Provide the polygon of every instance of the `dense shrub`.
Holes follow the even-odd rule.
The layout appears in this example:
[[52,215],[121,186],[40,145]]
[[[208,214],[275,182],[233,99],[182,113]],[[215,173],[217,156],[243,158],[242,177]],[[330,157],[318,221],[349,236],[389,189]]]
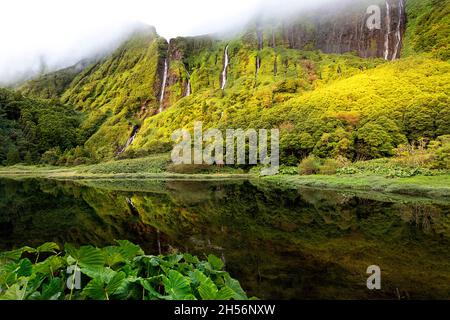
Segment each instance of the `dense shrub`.
[[325,175],[332,175],[336,173],[338,169],[342,167],[342,166],[337,160],[333,159],[326,159],[320,167],[319,169],[319,173]]
[[319,159],[314,156],[310,156],[304,159],[303,159],[299,165],[298,170],[299,174],[304,175],[309,175],[316,174],[319,172],[321,163]]

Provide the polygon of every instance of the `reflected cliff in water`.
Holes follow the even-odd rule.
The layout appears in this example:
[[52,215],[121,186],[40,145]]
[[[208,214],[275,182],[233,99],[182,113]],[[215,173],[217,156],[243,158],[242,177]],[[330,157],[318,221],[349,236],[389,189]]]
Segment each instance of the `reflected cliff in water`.
[[[352,193],[308,189],[292,190],[279,188],[253,181],[102,181],[62,182],[43,180],[25,180],[17,181],[0,179],[0,250],[6,250],[26,245],[35,246],[47,241],[102,246],[113,243],[114,239],[126,239],[141,245],[147,253],[154,254],[178,251],[188,252],[201,256],[213,253],[221,257],[226,263],[226,267],[250,294],[261,298],[282,299],[365,299],[450,298],[450,202],[369,194],[360,196]],[[382,291],[369,291],[366,287],[366,270],[369,265],[379,265],[382,270]]]

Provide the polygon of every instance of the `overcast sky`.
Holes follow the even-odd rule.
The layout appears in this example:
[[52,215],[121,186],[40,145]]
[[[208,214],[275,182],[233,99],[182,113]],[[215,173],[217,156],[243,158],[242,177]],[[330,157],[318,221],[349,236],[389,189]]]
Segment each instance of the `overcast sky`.
[[272,12],[283,10],[290,11],[295,6],[304,6],[308,3],[327,2],[332,0],[205,0],[2,0],[1,6],[0,29],[0,82],[13,81],[25,73],[39,70],[40,61],[44,60],[51,69],[68,66],[91,54],[111,45],[129,31],[128,25],[132,22],[142,22],[156,27],[158,33],[167,38],[218,32],[246,22],[259,11]]

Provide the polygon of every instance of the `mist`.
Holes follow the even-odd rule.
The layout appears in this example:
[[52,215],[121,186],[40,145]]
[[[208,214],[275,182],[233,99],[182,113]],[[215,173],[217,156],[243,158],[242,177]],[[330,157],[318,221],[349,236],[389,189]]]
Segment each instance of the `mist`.
[[180,36],[191,36],[223,32],[241,27],[257,16],[267,17],[288,14],[332,3],[339,0],[315,0],[313,4],[308,0],[229,0],[225,1],[199,0],[166,0],[162,1],[126,0],[39,0],[7,0],[2,3],[3,16],[0,20],[0,85],[11,85],[37,75],[70,66],[83,59],[111,51],[141,23],[154,26],[159,34],[168,39]]

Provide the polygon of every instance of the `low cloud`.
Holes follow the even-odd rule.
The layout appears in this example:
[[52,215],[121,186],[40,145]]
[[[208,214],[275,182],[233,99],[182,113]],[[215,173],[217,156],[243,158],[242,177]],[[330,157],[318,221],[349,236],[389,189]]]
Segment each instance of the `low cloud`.
[[244,25],[256,16],[282,15],[287,13],[333,2],[338,0],[316,0],[313,5],[310,0],[229,0],[225,1],[199,0],[166,0],[162,1],[130,0],[61,0],[4,0],[2,4],[2,19],[0,19],[0,84],[11,84],[42,72],[54,70],[72,65],[82,59],[114,48],[120,40],[131,32],[138,22],[145,23],[156,27],[158,33],[167,38],[223,32],[229,29]]

